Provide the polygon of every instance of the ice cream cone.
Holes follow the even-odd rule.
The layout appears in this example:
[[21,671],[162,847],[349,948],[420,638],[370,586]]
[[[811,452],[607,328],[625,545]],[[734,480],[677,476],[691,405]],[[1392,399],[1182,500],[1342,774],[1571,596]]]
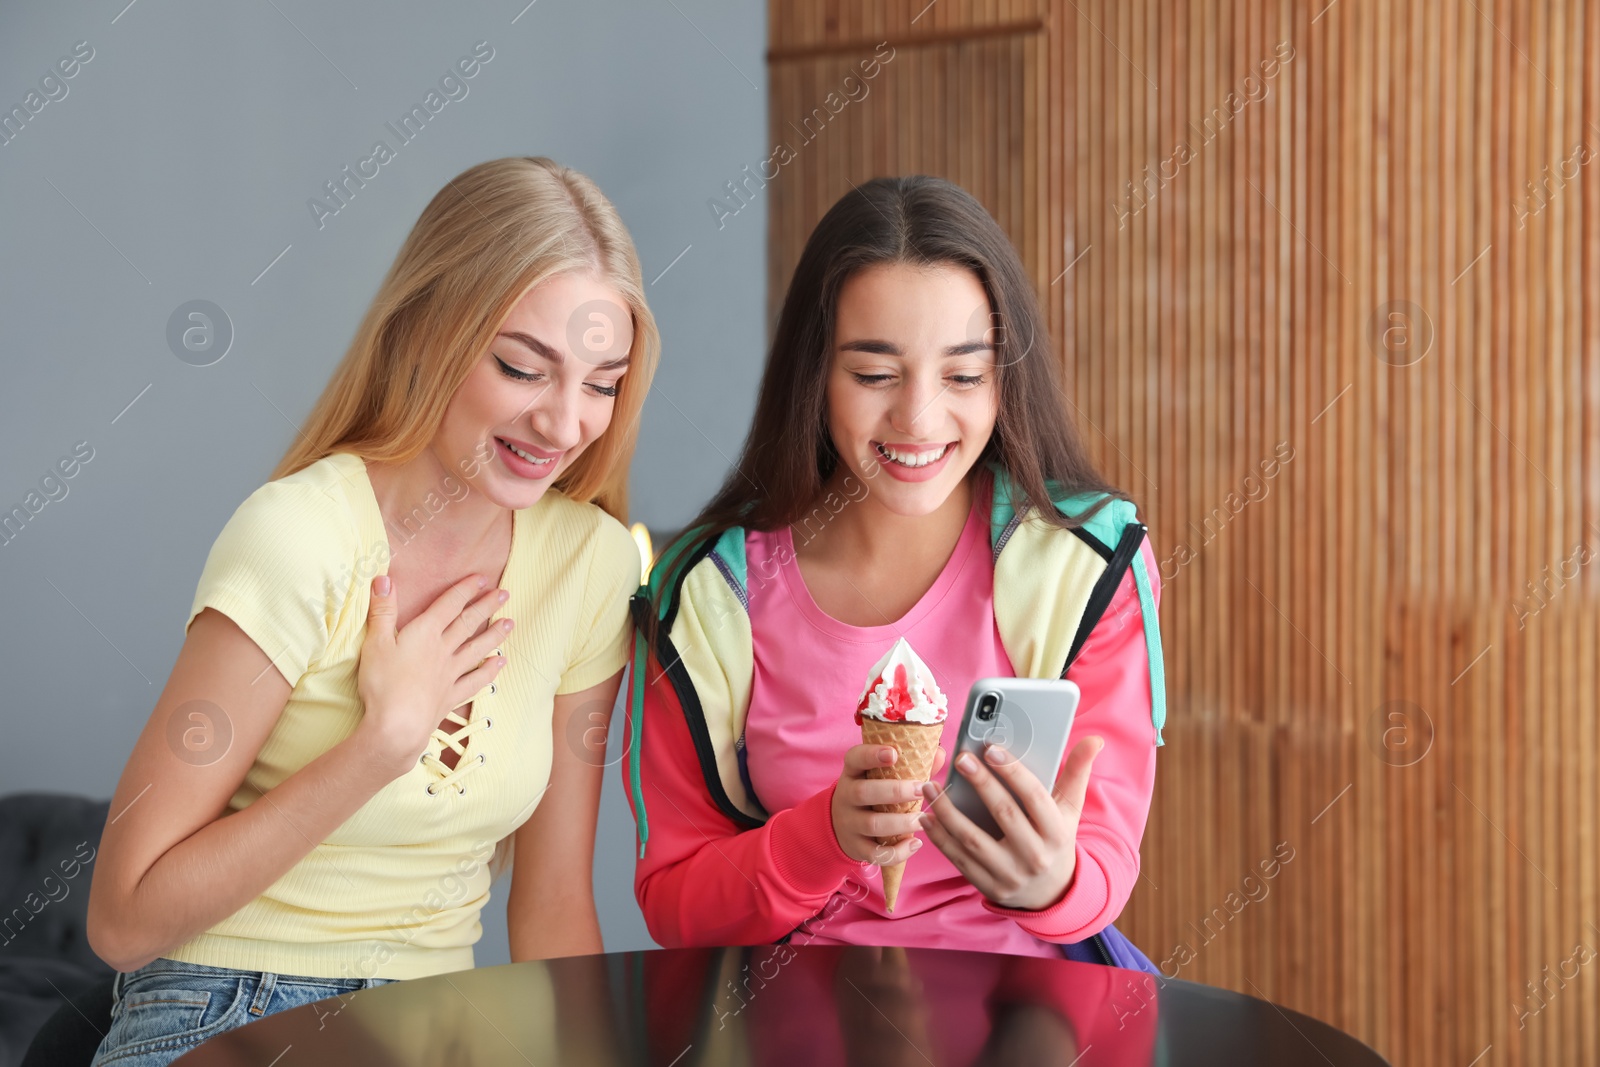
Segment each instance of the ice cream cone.
[[[858,701],[855,719],[862,729],[863,744],[894,746],[899,756],[892,766],[878,766],[865,772],[867,778],[901,780],[927,780],[933,769],[948,709],[947,699],[926,665],[902,636],[872,669]],[[904,872],[903,863],[882,866],[886,911],[893,913]],[[874,805],[878,812],[908,814],[920,810],[920,797],[900,803]],[[900,835],[890,838],[877,838],[878,844],[892,846],[909,835]]]
[[[926,781],[931,775],[942,735],[943,723],[889,722],[863,717],[861,724],[863,743],[893,746],[900,754],[893,765],[873,768],[867,771],[867,778]],[[882,866],[883,887],[887,912],[893,913],[905,868],[903,863]],[[896,804],[875,805],[876,811],[894,813],[912,813],[921,809],[920,798]],[[903,840],[907,834],[890,838],[878,838],[879,845],[891,846]]]

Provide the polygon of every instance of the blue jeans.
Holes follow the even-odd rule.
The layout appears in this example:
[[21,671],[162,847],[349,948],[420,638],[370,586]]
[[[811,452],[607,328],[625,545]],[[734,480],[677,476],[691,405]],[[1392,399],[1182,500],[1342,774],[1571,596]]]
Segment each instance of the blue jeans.
[[159,958],[137,970],[116,975],[113,984],[112,1023],[93,1060],[92,1067],[163,1067],[215,1035],[278,1011],[332,998],[327,1005],[327,1014],[336,1014],[351,993],[395,981],[381,978],[316,978],[202,965]]

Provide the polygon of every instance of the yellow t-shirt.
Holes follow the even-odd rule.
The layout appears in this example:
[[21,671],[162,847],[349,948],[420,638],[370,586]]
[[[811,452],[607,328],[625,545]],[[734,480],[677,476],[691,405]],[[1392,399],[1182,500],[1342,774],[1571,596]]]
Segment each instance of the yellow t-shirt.
[[[553,749],[552,697],[596,686],[623,668],[629,648],[628,598],[640,581],[640,555],[623,525],[593,504],[575,502],[552,487],[534,506],[514,512],[512,545],[502,585],[512,594],[496,617],[511,616],[517,625],[502,643],[508,661],[493,685],[475,696],[469,723],[485,716],[490,724],[473,731],[453,775],[437,758],[446,745],[437,730],[423,759],[384,788],[253,902],[165,956],[186,962],[315,977],[414,978],[473,967],[480,913],[490,893],[489,859],[496,844],[529,818],[548,783]],[[208,605],[231,618],[294,684],[288,703],[229,806],[237,812],[352,733],[363,713],[356,682],[373,576],[386,572],[392,545],[362,458],[339,452],[258,489],[238,508],[213,545],[200,579],[188,621]],[[450,503],[442,493],[422,501],[406,521],[412,530]],[[393,529],[402,545],[408,531]]]

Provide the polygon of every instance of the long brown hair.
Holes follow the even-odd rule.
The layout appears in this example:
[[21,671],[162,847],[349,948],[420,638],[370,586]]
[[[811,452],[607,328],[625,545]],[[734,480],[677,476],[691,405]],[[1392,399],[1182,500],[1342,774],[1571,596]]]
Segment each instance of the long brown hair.
[[422,212],[379,288],[344,357],[297,438],[272,475],[276,480],[336,452],[349,451],[378,462],[404,462],[418,455],[435,436],[448,403],[492,341],[510,311],[526,292],[554,276],[573,271],[591,272],[619,294],[630,308],[634,331],[630,369],[619,381],[610,425],[553,484],[570,498],[593,502],[626,524],[628,469],[637,436],[640,412],[659,359],[659,333],[645,300],[637,252],[614,207],[587,176],[544,157],[512,157],[480,163],[447,182]]
[[[839,460],[826,426],[826,392],[838,299],[845,282],[864,268],[887,263],[927,266],[948,264],[972,270],[986,291],[992,316],[999,409],[995,428],[975,467],[994,460],[1011,478],[1017,512],[1032,507],[1042,520],[1064,529],[1080,525],[1104,503],[1074,517],[1060,514],[1051,497],[1088,491],[1119,495],[1100,475],[1063,406],[1066,397],[1061,372],[1033,286],[1004,231],[973,196],[945,179],[919,175],[870,180],[839,199],[812,231],[791,279],[764,369],[754,419],[739,458],[719,490],[656,566],[668,568],[686,553],[736,525],[764,532],[797,522],[811,510]],[[651,616],[652,630],[660,609],[659,599]]]

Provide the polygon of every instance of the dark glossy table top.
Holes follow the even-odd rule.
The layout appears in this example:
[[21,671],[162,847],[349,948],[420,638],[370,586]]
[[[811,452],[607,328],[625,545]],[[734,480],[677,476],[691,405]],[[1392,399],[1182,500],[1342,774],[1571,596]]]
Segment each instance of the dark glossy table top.
[[1138,972],[1060,960],[920,949],[765,946],[749,948],[663,950],[561,959],[472,970],[386,985],[271,1015],[218,1036],[177,1061],[182,1067],[294,1067],[319,1064],[448,1067],[484,1064],[648,1064],[670,1067],[821,1064],[928,1065],[1006,1064],[1137,1067],[1142,1064],[1247,1066],[1256,1064],[1383,1065],[1385,1061],[1359,1041],[1314,1019],[1255,998],[1183,981],[1166,981]]

